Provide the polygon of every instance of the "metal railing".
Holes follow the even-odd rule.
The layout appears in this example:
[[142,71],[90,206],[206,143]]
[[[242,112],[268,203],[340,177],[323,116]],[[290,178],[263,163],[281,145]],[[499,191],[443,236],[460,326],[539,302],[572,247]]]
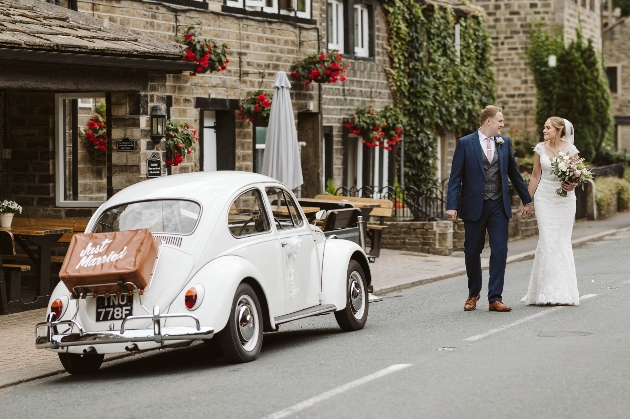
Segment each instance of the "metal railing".
[[375,186],[366,186],[359,188],[342,186],[336,190],[336,195],[378,199],[387,199],[393,201],[393,217],[413,218],[416,221],[435,221],[444,219],[445,207],[444,188],[440,187],[435,187],[417,188],[412,186],[403,188],[390,186],[381,187]]
[[617,177],[622,178],[624,174],[624,170],[626,166],[625,162],[621,163],[617,163],[609,165],[603,166],[593,167],[592,172],[594,177],[603,176],[613,176]]

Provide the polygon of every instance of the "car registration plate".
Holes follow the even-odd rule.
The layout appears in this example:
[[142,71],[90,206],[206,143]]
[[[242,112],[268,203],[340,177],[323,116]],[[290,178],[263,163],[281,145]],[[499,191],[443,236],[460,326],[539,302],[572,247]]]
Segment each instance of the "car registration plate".
[[133,296],[129,296],[125,294],[121,294],[120,296],[112,295],[107,297],[101,296],[97,297],[96,306],[96,321],[102,321],[121,320],[131,315],[132,315],[133,300]]

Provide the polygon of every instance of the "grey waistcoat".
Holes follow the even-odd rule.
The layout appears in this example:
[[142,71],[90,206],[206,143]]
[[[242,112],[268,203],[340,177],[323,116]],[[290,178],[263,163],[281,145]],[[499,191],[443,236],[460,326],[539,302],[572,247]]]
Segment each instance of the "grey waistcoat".
[[484,201],[489,199],[494,200],[500,198],[502,194],[500,171],[498,156],[498,147],[495,147],[495,151],[492,162],[490,164],[484,152],[483,155],[483,159],[485,171],[484,182]]

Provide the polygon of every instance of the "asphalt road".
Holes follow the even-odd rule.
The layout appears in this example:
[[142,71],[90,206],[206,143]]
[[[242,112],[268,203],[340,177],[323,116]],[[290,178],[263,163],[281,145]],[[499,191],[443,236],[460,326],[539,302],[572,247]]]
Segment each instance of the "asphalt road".
[[487,312],[487,302],[482,297],[475,312],[462,311],[467,292],[465,277],[447,279],[385,296],[384,301],[371,305],[367,327],[360,332],[342,333],[331,315],[308,319],[282,326],[280,333],[265,334],[261,358],[250,364],[230,365],[213,353],[210,344],[138,355],[105,364],[95,376],[79,377],[63,374],[0,390],[0,417],[117,418],[429,418],[628,418],[630,405],[630,330],[630,233],[622,233],[574,250],[581,296],[585,297],[579,307],[531,307],[518,303],[526,291],[532,260],[508,265],[504,301],[514,307],[511,313]]

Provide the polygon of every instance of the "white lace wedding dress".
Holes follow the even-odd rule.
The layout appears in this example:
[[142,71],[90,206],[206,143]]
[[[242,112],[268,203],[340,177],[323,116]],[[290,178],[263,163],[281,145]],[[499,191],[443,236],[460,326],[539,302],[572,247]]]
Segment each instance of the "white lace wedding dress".
[[[561,187],[561,183],[551,172],[551,162],[545,151],[544,144],[538,144],[533,150],[540,155],[542,171],[541,179],[534,195],[534,206],[539,232],[539,238],[537,246],[527,294],[521,301],[527,304],[556,304],[579,305],[579,297],[574,259],[572,250],[571,237],[576,208],[575,192],[571,191],[564,197],[557,195],[556,190]],[[577,148],[572,144],[568,150],[572,155],[578,153]]]

